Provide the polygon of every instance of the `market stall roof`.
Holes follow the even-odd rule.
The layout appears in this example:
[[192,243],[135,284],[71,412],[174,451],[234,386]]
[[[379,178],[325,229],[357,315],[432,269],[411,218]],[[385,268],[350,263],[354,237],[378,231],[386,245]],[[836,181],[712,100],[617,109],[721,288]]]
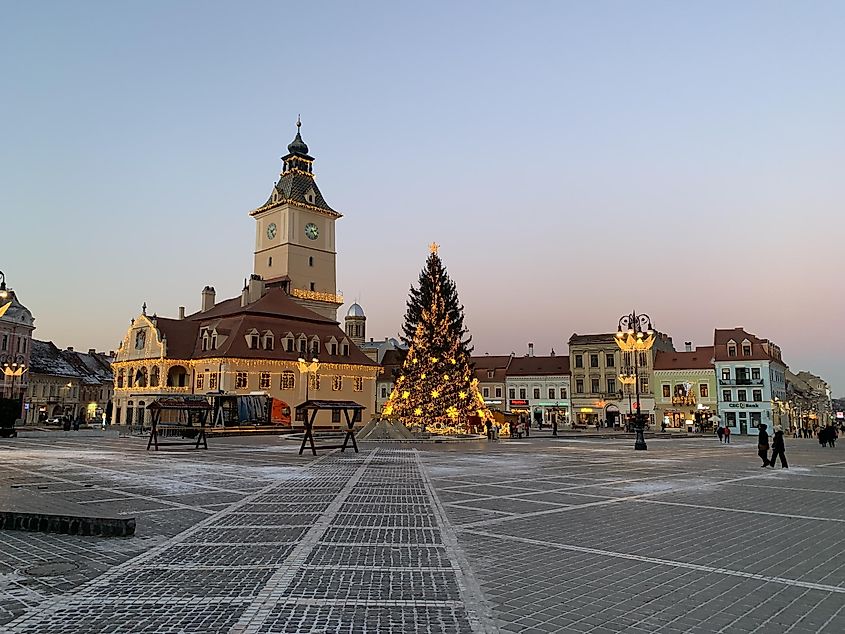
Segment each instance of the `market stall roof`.
[[362,410],[367,408],[353,401],[335,400],[309,400],[298,407],[305,409],[355,409]]

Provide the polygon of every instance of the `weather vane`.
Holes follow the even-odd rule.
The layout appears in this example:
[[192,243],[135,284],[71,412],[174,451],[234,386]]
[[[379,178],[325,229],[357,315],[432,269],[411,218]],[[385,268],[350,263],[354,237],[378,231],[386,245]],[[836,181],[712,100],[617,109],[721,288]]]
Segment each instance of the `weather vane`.
[[440,245],[435,242],[433,242],[429,245],[429,249],[432,254],[437,254]]

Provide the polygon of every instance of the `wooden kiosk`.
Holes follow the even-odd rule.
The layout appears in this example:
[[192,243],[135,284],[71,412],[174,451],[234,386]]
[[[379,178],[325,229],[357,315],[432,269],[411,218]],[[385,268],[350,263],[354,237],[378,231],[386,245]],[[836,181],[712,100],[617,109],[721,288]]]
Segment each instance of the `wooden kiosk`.
[[[199,449],[201,444],[204,449],[208,449],[206,437],[206,427],[212,407],[205,397],[185,396],[181,395],[156,399],[147,408],[151,413],[151,427],[147,450],[153,446],[157,452],[160,446],[185,445],[193,445],[195,449]],[[159,436],[167,439],[160,442]],[[177,437],[181,440],[172,440]]]
[[[301,456],[309,442],[312,453],[316,457],[318,449],[340,449],[343,453],[351,439],[351,445],[355,452],[359,452],[354,435],[354,425],[356,418],[360,419],[360,414],[366,407],[352,401],[328,400],[309,400],[296,408],[303,413],[305,432],[299,452]],[[318,411],[343,411],[346,427],[342,444],[316,445],[313,427]]]

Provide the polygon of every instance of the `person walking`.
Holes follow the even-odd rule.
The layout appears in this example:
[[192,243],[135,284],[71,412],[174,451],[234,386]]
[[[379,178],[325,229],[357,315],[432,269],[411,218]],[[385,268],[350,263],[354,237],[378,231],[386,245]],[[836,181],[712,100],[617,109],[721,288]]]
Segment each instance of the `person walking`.
[[724,440],[724,427],[723,427],[721,422],[720,422],[717,429],[717,435],[721,444]]
[[760,466],[764,468],[771,465],[768,458],[769,444],[769,437],[766,431],[767,425],[763,423],[759,423],[758,448],[758,455],[764,463]]
[[730,427],[726,426],[723,429],[724,443],[726,444],[730,444],[730,439],[731,431]]
[[772,444],[772,454],[770,462],[770,465],[773,469],[775,465],[775,458],[780,457],[781,467],[785,469],[789,467],[785,456],[785,451],[784,434],[781,425],[775,425],[774,430],[774,434]]
[[486,429],[486,433],[488,441],[492,441],[493,439],[493,425],[492,423],[488,418],[485,422]]
[[558,436],[558,421],[557,416],[556,414],[552,414],[552,434],[554,437]]

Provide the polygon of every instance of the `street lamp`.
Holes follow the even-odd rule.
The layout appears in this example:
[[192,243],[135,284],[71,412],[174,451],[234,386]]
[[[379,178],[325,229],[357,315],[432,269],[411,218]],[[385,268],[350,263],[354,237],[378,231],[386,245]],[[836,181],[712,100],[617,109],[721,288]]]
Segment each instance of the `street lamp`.
[[25,364],[16,362],[11,364],[5,363],[3,367],[3,374],[5,378],[4,382],[10,382],[9,391],[10,389],[10,398],[15,398],[15,379],[20,377],[19,386],[23,382],[22,376],[27,370]]
[[298,368],[301,374],[305,374],[305,383],[306,391],[305,402],[309,401],[309,394],[310,376],[312,373],[316,375],[320,364],[317,358],[313,358],[310,362],[306,361],[303,357],[298,358]]
[[615,336],[615,341],[622,351],[633,354],[634,360],[634,372],[633,376],[636,394],[636,413],[634,424],[636,435],[634,450],[646,450],[647,446],[643,434],[645,425],[641,410],[638,372],[639,368],[639,353],[650,349],[654,342],[654,332],[649,315],[633,313],[623,316],[619,319],[617,332]]
[[9,295],[9,293],[6,287],[5,274],[0,270],[0,299],[6,300]]

